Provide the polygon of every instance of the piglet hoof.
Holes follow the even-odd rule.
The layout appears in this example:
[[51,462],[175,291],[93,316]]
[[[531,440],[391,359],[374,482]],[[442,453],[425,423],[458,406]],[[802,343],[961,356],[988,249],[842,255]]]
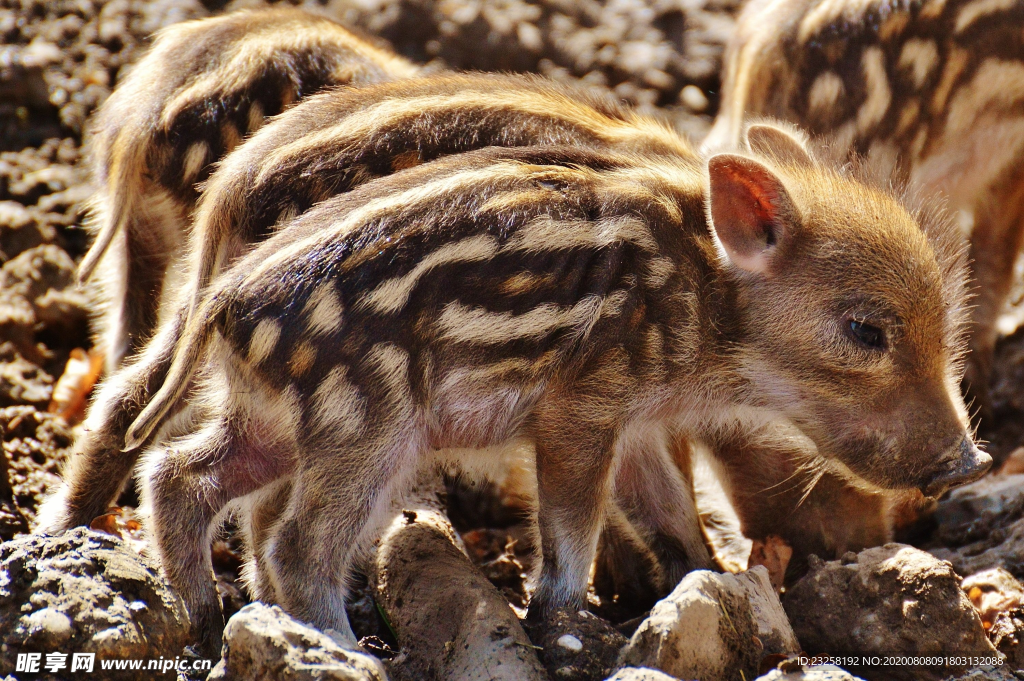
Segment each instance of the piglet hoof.
[[222,652],[222,640],[224,625],[223,615],[219,608],[202,607],[191,610],[193,641],[197,642],[192,648],[200,658],[218,660]]

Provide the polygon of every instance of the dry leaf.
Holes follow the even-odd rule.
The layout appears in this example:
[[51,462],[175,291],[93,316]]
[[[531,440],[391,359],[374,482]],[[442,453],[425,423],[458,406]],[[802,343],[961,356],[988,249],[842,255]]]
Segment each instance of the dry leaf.
[[103,363],[103,355],[95,349],[88,353],[80,348],[75,348],[71,352],[64,371],[54,387],[48,412],[60,414],[69,424],[80,421],[84,416],[87,399],[102,371]]
[[771,583],[777,593],[782,591],[786,570],[793,554],[792,548],[780,537],[776,535],[771,535],[763,540],[754,539],[748,564],[748,569],[758,565],[764,565],[768,570]]

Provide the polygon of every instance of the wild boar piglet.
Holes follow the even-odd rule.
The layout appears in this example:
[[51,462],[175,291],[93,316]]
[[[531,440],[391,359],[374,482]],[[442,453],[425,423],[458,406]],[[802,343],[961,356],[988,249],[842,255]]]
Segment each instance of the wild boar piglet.
[[753,152],[700,158],[547,146],[473,151],[410,168],[319,204],[284,227],[215,280],[178,344],[168,378],[126,434],[129,449],[155,436],[144,455],[145,491],[164,568],[190,609],[195,634],[207,654],[219,650],[222,621],[211,572],[208,538],[215,518],[231,503],[256,503],[291,481],[288,504],[266,539],[266,566],[281,605],[302,620],[351,634],[344,608],[346,576],[427,451],[458,448],[466,453],[524,437],[535,445],[543,568],[529,615],[536,620],[558,606],[582,607],[600,526],[616,469],[650,453],[648,434],[673,430],[701,440],[727,428],[757,428],[780,419],[796,423],[840,473],[885,488],[921,487],[931,494],[984,473],[991,461],[972,441],[958,383],[963,311],[963,259],[954,233],[886,193],[818,165],[784,129],[763,125],[749,130]]
[[995,343],[1024,237],[1024,3],[972,0],[925,0],[905,3],[886,0],[754,0],[745,6],[726,52],[722,108],[707,142],[710,147],[739,144],[747,119],[768,116],[788,121],[828,140],[833,153],[841,157],[861,157],[881,176],[892,174],[944,197],[961,230],[969,236],[974,298],[966,384],[984,419],[992,416],[988,392]]
[[[136,456],[122,452],[124,431],[164,378],[171,348],[184,324],[194,289],[204,287],[215,270],[200,279],[190,266],[190,241],[203,242],[203,227],[194,222],[197,205],[215,166],[269,121],[315,93],[338,86],[359,86],[415,76],[420,70],[402,58],[363,39],[325,17],[292,8],[255,9],[173,25],[158,33],[153,45],[102,106],[91,123],[88,152],[95,190],[86,224],[95,240],[77,272],[92,296],[94,346],[103,353],[107,381],[94,396],[69,466],[63,472],[65,483],[48,498],[39,515],[40,529],[53,532],[88,524],[114,502],[130,476]],[[268,233],[254,227],[244,233]]]
[[[695,153],[687,142],[661,122],[637,114],[616,101],[589,95],[538,77],[477,74],[444,74],[332,90],[307,98],[266,125],[222,161],[206,183],[192,222],[178,225],[183,233],[170,239],[193,244],[177,252],[178,265],[166,268],[161,289],[175,293],[164,298],[159,291],[133,290],[138,301],[163,308],[163,324],[134,361],[106,381],[90,407],[85,432],[76,441],[72,461],[64,473],[65,484],[49,498],[41,515],[42,526],[50,532],[88,524],[115,500],[136,463],[137,450],[123,451],[125,431],[162,382],[191,312],[217,272],[295,217],[321,202],[364,183],[435,158],[490,146],[517,147],[539,144],[564,144],[694,158]],[[152,258],[137,250],[109,254],[107,260],[154,274]],[[130,225],[141,219],[130,210],[122,212]],[[106,314],[116,316],[117,301],[111,299]],[[258,32],[239,41],[261,41]],[[176,138],[182,151],[190,137]],[[210,124],[228,116],[218,112]],[[364,64],[357,54],[353,68]]]

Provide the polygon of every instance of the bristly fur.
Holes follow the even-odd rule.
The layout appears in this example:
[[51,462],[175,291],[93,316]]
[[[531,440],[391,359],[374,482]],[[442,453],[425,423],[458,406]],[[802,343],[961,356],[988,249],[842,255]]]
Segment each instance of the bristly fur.
[[[107,354],[107,373],[114,371],[124,356],[134,354],[154,332],[169,275],[186,243],[189,222],[199,196],[197,186],[207,179],[213,166],[245,138],[295,102],[329,86],[370,83],[416,75],[414,65],[363,40],[329,19],[301,10],[288,8],[237,12],[220,17],[179,23],[159,32],[153,46],[100,109],[92,124],[88,146],[98,195],[93,199],[88,224],[96,239],[79,268],[79,280],[88,282],[101,262],[105,270],[92,287],[107,312],[97,320],[96,342]],[[120,244],[117,255],[104,257],[117,239]]]
[[640,116],[615,101],[598,98],[535,77],[469,74],[439,76],[335,90],[307,99],[278,117],[233,152],[207,183],[191,230],[188,268],[169,268],[167,272],[186,269],[184,280],[159,303],[168,311],[161,331],[137,362],[110,381],[96,400],[110,401],[108,405],[93,405],[89,439],[80,443],[66,477],[68,488],[47,509],[48,525],[54,529],[88,523],[110,503],[131,472],[138,454],[122,453],[124,432],[163,381],[171,357],[202,294],[214,275],[227,263],[313,205],[378,177],[440,157],[487,146],[525,146],[541,143],[642,151],[695,159],[691,146],[661,122]]
[[196,239],[192,221],[200,188],[219,160],[270,119],[302,99],[332,85],[359,85],[417,75],[418,69],[404,59],[378,47],[324,17],[293,8],[246,11],[174,25],[160,32],[151,50],[135,66],[95,116],[88,145],[97,190],[86,223],[96,238],[79,271],[80,280],[87,280],[97,313],[93,320],[95,345],[104,351],[107,379],[92,401],[84,434],[75,442],[76,451],[64,473],[65,484],[44,503],[39,522],[52,531],[91,523],[117,496],[134,468],[136,457],[119,455],[126,429],[163,380],[186,315],[179,300],[189,300],[188,243]]
[[[210,178],[199,209],[181,303],[139,360],[107,384],[90,414],[90,434],[77,450],[57,526],[88,522],[122,484],[141,449],[146,448],[147,495],[168,574],[185,595],[204,644],[215,646],[219,620],[202,567],[209,558],[202,542],[225,503],[240,497],[254,561],[248,573],[257,593],[319,624],[343,629],[344,563],[372,536],[377,500],[402,493],[411,460],[426,447],[456,447],[462,454],[524,434],[536,442],[546,585],[533,611],[578,600],[595,536],[575,526],[612,492],[638,536],[660,538],[669,586],[693,566],[708,565],[688,477],[687,442],[703,438],[723,451],[781,423],[807,447],[786,447],[784,438],[762,447],[757,480],[749,485],[735,469],[733,493],[758,490],[799,470],[805,485],[778,497],[802,514],[829,479],[810,485],[827,461],[867,486],[924,486],[947,466],[954,435],[964,441],[961,411],[944,380],[905,398],[906,375],[859,356],[839,328],[845,319],[836,310],[814,307],[826,291],[842,291],[844,310],[875,312],[877,300],[847,298],[860,290],[900,304],[907,319],[906,359],[951,375],[951,346],[934,346],[950,316],[936,300],[949,272],[900,203],[814,161],[802,167],[807,138],[778,126],[756,150],[703,161],[667,127],[617,106],[530,78],[468,75],[439,77],[326,93],[295,106],[234,151]],[[809,264],[817,278],[749,272],[729,261],[729,248],[755,245],[767,229],[780,245],[749,256],[769,270],[795,256],[789,244],[813,244],[819,234],[865,257],[846,261],[842,248]],[[749,172],[760,208],[739,194],[737,220],[756,220],[749,234],[724,219],[712,225],[711,177],[736,192]],[[937,410],[928,434],[899,405],[928,398]],[[567,510],[543,516],[569,479],[587,489]],[[372,492],[330,524],[313,506],[351,499]],[[876,434],[858,431],[863,401],[880,413]],[[372,449],[394,435],[409,451]],[[315,439],[325,454],[320,464],[306,458]],[[922,288],[909,304],[901,283]],[[307,558],[320,567],[306,584]],[[892,224],[881,245],[870,241]],[[521,149],[470,151],[487,145]]]
[[963,0],[924,1],[854,0],[755,0],[745,5],[726,53],[721,111],[705,144],[712,149],[738,145],[747,119],[768,116],[796,123],[827,143],[832,155],[851,160],[881,178],[915,186],[928,197],[942,195],[961,232],[969,235],[970,288],[974,293],[964,385],[984,420],[992,417],[988,387],[998,326],[1013,282],[1014,266],[1024,244],[1024,63],[1024,5]]
[[[581,601],[606,498],[668,471],[665,433],[725,443],[779,424],[794,424],[813,444],[779,464],[803,466],[811,476],[794,506],[825,483],[825,463],[875,488],[929,487],[978,475],[986,467],[968,439],[966,413],[953,376],[947,272],[935,244],[897,199],[810,160],[801,140],[773,127],[781,148],[701,159],[690,155],[539,145],[515,149],[483,149],[434,160],[361,185],[299,214],[222,274],[202,296],[176,349],[168,378],[128,431],[128,447],[146,442],[146,496],[152,503],[154,532],[172,580],[185,596],[205,646],[217,645],[219,632],[202,539],[224,505],[286,478],[293,482],[288,509],[274,519],[262,556],[278,601],[304,620],[347,631],[343,605],[347,567],[427,451],[448,448],[471,452],[524,437],[535,443],[544,568],[531,613]],[[676,510],[664,522],[691,567],[707,559],[683,465],[657,501]],[[884,328],[887,351],[865,350],[844,330],[849,318]],[[207,413],[163,425],[196,379],[200,383],[187,408]],[[961,475],[960,456],[977,464]]]

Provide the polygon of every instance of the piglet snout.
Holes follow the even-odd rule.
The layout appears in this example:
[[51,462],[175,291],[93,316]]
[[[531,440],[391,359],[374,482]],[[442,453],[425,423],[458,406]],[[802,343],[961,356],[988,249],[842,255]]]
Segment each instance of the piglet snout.
[[990,455],[978,448],[969,436],[965,436],[957,447],[953,454],[922,491],[928,497],[939,497],[949,489],[970,483],[980,478],[991,468],[993,461]]

